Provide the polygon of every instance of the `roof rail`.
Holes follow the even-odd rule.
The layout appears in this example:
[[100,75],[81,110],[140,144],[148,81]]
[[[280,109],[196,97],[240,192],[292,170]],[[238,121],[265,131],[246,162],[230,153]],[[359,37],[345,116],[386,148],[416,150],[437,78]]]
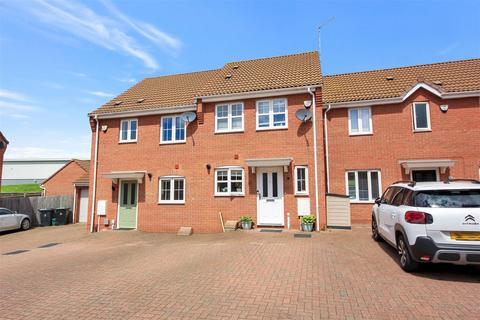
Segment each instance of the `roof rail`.
[[449,178],[443,182],[447,184],[451,182],[460,182],[462,181],[467,182],[471,182],[475,184],[480,184],[480,181],[475,179],[452,179]]
[[403,183],[407,183],[408,185],[409,186],[414,187],[416,185],[416,181],[408,180],[399,180],[401,181],[397,181],[392,184]]

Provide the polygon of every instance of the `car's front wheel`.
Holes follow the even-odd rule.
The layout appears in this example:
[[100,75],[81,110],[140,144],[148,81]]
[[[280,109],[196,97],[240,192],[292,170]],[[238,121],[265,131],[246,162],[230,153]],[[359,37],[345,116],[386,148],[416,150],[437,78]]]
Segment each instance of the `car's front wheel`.
[[24,219],[21,223],[21,230],[25,230],[24,231],[29,229],[30,227],[30,220],[28,219]]
[[378,226],[376,220],[374,216],[372,216],[372,220],[371,224],[372,230],[372,237],[374,241],[379,242],[383,240],[381,236],[379,234],[378,230]]
[[413,260],[408,249],[407,244],[403,236],[399,235],[397,239],[397,248],[400,258],[400,265],[403,270],[407,272],[412,272],[418,269],[419,265],[419,263]]

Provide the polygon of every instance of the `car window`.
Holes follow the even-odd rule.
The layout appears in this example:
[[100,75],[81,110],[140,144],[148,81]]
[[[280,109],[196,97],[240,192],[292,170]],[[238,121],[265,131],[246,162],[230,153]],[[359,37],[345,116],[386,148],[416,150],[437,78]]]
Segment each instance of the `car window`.
[[392,199],[395,192],[396,187],[389,187],[384,193],[382,197],[381,203],[388,204],[390,204]]
[[12,214],[12,212],[10,210],[6,209],[0,209],[0,215],[5,215]]
[[392,205],[395,206],[400,206],[402,204],[404,195],[404,190],[406,190],[402,188],[398,188],[397,193],[396,191],[392,201]]
[[409,189],[405,189],[403,198],[402,205],[409,206],[413,206],[412,199],[413,191]]
[[480,189],[474,189],[472,190],[432,190],[418,191],[414,196],[415,206],[420,207],[443,208],[480,208]]

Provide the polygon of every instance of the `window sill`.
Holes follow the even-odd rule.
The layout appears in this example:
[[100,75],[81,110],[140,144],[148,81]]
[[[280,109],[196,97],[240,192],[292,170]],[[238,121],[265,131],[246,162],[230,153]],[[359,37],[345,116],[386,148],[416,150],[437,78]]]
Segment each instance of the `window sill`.
[[237,133],[244,133],[244,129],[240,129],[242,130],[233,130],[219,131],[215,131],[214,134],[222,134]]
[[262,128],[258,127],[257,126],[256,131],[269,131],[282,130],[286,130],[289,128],[287,127],[268,127]]
[[133,140],[129,141],[119,141],[119,144],[133,144],[137,143],[137,140]]
[[184,205],[185,203],[185,201],[181,202],[167,202],[164,201],[156,203],[159,205]]
[[309,195],[309,193],[295,193],[294,196],[299,197],[308,197]]
[[350,203],[353,204],[373,204],[376,202],[373,200],[364,201],[360,200],[350,200]]
[[373,135],[373,132],[365,132],[360,133],[349,133],[349,136],[369,136]]
[[431,132],[433,130],[429,129],[415,129],[414,128],[413,133]]
[[186,144],[186,140],[184,141],[172,141],[162,142],[162,141],[158,144],[163,145],[179,144]]
[[214,194],[214,197],[245,197],[245,196],[244,192],[243,194]]

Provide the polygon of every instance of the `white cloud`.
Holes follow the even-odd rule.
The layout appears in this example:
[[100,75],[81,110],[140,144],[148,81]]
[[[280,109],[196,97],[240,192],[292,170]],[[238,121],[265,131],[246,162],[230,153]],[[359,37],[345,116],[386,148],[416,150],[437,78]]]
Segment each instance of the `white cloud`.
[[5,156],[6,159],[46,159],[59,158],[64,159],[77,158],[88,159],[90,156],[88,150],[88,146],[84,146],[81,150],[67,150],[55,148],[33,147],[29,146],[23,147],[16,147],[12,145],[8,147]]
[[46,82],[45,85],[53,89],[55,89],[59,90],[64,88],[64,86],[58,83],[54,82]]
[[89,94],[100,97],[112,97],[115,95],[113,94],[101,91],[85,91]]
[[118,81],[123,82],[130,83],[134,83],[138,81],[134,78],[120,78],[122,79],[117,79]]
[[[159,69],[159,64],[153,56],[138,44],[137,40],[127,33],[126,29],[134,30],[153,42],[157,44],[166,52],[170,54],[174,54],[181,48],[182,44],[180,40],[164,32],[145,22],[133,20],[121,12],[109,2],[105,2],[105,7],[116,17],[110,16],[100,15],[81,3],[75,1],[49,0],[34,0],[26,4],[20,1],[13,1],[8,3],[17,9],[25,11],[37,18],[42,22],[54,28],[60,29],[75,36],[95,44],[106,49],[123,53],[141,60],[148,68],[155,69]],[[77,76],[83,76],[79,72]]]
[[4,89],[0,89],[0,98],[4,98],[6,99],[18,101],[23,102],[31,102],[32,100],[28,97],[20,93]]
[[81,77],[83,78],[88,76],[84,73],[78,72],[72,72],[71,74],[77,77]]
[[39,108],[37,107],[32,105],[20,103],[15,102],[5,101],[0,100],[0,109],[14,110],[25,111],[31,111],[36,110]]
[[30,119],[31,117],[27,115],[23,114],[13,113],[11,114],[7,114],[7,116],[18,119]]

